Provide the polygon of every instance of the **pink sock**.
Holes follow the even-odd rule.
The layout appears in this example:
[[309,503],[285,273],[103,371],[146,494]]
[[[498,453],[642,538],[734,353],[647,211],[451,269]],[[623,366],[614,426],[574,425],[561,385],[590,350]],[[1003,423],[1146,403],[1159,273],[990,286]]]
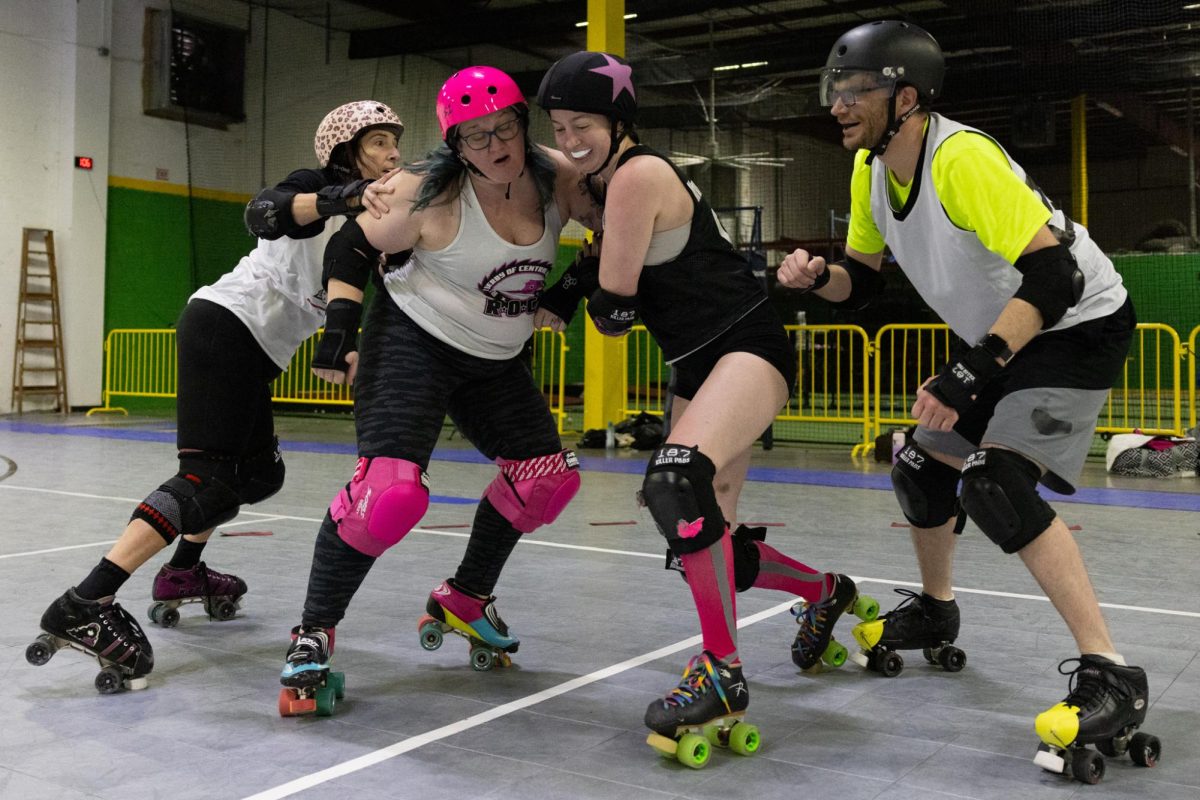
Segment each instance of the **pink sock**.
[[832,588],[832,574],[820,572],[790,558],[761,541],[755,541],[760,554],[759,573],[753,585],[755,587],[782,591],[798,596],[809,602],[819,602],[827,598]]
[[733,558],[731,537],[727,530],[719,542],[701,551],[680,556],[699,615],[704,648],[723,662],[732,663],[738,659],[736,639],[736,607],[733,574]]

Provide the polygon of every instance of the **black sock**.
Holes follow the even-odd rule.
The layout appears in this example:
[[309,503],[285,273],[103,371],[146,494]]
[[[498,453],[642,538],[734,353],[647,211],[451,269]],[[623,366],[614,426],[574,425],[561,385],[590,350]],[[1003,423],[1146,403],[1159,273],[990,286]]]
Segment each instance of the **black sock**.
[[94,600],[114,595],[130,576],[128,572],[106,558],[102,558],[89,574],[74,590],[81,599]]
[[180,536],[178,540],[176,549],[167,565],[176,569],[190,569],[198,564],[207,541],[194,542]]
[[344,617],[347,607],[374,563],[375,557],[361,553],[342,540],[337,531],[337,525],[327,513],[318,533],[316,540],[301,625],[307,628],[313,627],[332,628]]
[[479,504],[465,554],[455,576],[456,583],[470,591],[485,597],[491,595],[506,561],[522,535],[485,497]]

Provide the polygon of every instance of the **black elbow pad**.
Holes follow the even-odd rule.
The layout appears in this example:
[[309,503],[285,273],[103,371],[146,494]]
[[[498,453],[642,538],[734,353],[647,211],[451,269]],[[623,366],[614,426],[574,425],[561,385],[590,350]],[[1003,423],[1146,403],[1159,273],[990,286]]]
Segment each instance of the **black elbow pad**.
[[1043,319],[1042,330],[1049,329],[1059,322],[1068,309],[1078,304],[1083,295],[1085,278],[1069,248],[1062,243],[1020,256],[1013,265],[1023,274],[1022,282],[1014,296],[1029,303],[1037,308]]
[[249,233],[258,238],[272,240],[279,239],[294,229],[296,225],[292,212],[292,205],[294,194],[277,190],[273,188],[266,188],[259,192],[247,205],[244,212],[244,221]]
[[834,304],[837,308],[853,311],[861,310],[882,291],[884,284],[881,272],[850,256],[836,263],[846,271],[850,279],[851,289],[849,296],[844,300]]
[[322,285],[327,288],[330,279],[336,279],[361,290],[365,288],[375,267],[379,262],[381,251],[371,246],[357,222],[351,219],[338,231],[332,236],[324,252],[322,279]]

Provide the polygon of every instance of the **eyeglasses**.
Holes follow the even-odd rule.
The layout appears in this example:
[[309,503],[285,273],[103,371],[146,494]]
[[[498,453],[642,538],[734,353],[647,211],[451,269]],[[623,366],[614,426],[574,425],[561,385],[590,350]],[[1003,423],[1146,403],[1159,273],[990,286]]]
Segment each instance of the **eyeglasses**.
[[855,82],[854,72],[847,73],[836,69],[828,68],[822,74],[819,90],[819,99],[822,106],[830,108],[840,101],[844,107],[851,107],[868,94],[879,91],[893,92],[896,85],[895,80],[881,74],[872,72],[858,72],[858,80],[871,83],[864,86],[838,88],[835,84]]
[[516,118],[501,124],[494,129],[489,131],[483,130],[474,132],[461,137],[465,144],[472,150],[481,151],[487,149],[490,145],[493,136],[501,141],[511,141],[520,131],[520,119]]

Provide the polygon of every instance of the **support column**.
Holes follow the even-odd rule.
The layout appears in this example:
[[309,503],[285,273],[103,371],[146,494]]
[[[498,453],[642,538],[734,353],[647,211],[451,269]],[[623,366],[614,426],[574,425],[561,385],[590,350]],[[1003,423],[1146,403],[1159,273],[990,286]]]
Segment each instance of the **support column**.
[[1071,110],[1071,156],[1072,218],[1084,226],[1088,226],[1088,193],[1087,146],[1086,95],[1081,94],[1072,99]]

